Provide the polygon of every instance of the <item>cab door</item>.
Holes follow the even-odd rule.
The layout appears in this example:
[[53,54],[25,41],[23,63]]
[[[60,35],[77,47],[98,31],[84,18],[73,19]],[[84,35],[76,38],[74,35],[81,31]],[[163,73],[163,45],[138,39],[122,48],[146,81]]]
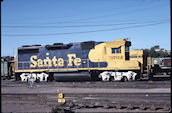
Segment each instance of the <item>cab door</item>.
[[130,57],[129,46],[125,46],[125,60],[130,60]]

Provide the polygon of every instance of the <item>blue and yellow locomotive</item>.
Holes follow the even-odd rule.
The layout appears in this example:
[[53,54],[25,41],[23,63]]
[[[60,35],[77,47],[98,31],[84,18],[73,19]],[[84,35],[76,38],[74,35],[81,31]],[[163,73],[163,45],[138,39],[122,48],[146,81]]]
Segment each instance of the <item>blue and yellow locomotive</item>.
[[[24,73],[30,73],[39,74],[43,72],[48,74],[48,80],[67,80],[65,79],[72,80],[70,79],[78,80],[78,79],[82,80],[87,78],[92,79],[98,79],[100,76],[100,74],[106,71],[108,76],[110,72],[119,72],[123,73],[124,72],[131,71],[137,73],[137,78],[149,77],[144,75],[146,69],[148,74],[150,71],[152,65],[150,63],[148,64],[147,58],[143,50],[132,51],[128,50],[132,43],[126,39],[117,39],[110,42],[96,42],[92,41],[77,43],[71,43],[67,44],[59,43],[55,43],[52,45],[40,46],[42,45],[24,46],[18,48],[18,52],[15,73],[16,79],[20,79],[20,75]],[[110,75],[108,81],[111,77]]]

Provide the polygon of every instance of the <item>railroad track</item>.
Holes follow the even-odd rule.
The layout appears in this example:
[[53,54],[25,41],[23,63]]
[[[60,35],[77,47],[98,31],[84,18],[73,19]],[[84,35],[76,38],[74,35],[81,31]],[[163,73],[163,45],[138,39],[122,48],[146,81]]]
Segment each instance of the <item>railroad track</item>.
[[[125,109],[131,109],[129,110],[138,109],[143,109],[144,106],[144,110],[148,109],[148,108],[152,110],[150,111],[155,111],[159,109],[163,109],[167,110],[166,106],[170,107],[170,102],[167,102],[168,99],[170,99],[170,94],[149,94],[137,93],[139,94],[131,93],[124,93],[126,94],[117,93],[119,94],[115,93],[100,94],[94,93],[96,94],[65,94],[67,95],[65,97],[67,101],[71,100],[72,101],[68,103],[70,107],[73,103],[74,104],[74,108],[79,106],[80,107],[95,108],[100,107],[106,109],[110,108]],[[164,108],[164,104],[166,105]],[[158,98],[158,102],[157,100]]]
[[[171,87],[170,81],[136,81],[120,82],[109,82],[95,81],[97,82],[93,81],[88,81],[90,82],[46,82],[38,83],[34,83],[35,87],[37,85],[44,87],[54,86],[59,87],[66,87],[73,88],[77,87],[84,88],[164,88]],[[3,87],[27,87],[28,85],[28,83],[27,82],[15,81],[9,84],[9,82],[6,82],[0,85]]]
[[[16,113],[21,112],[37,112],[43,112],[47,109],[50,109],[49,113],[50,112],[60,111],[65,112],[63,111],[78,112],[154,112],[171,112],[171,98],[170,81],[154,81],[150,82],[146,81],[140,81],[136,82],[90,82],[51,82],[35,83],[33,87],[29,87],[28,83],[16,82],[10,82],[10,84],[7,82],[3,82],[1,90],[2,105],[12,105],[10,106],[18,105],[12,110],[8,112],[12,112],[16,111]],[[66,103],[62,104],[58,103],[58,93],[63,93]],[[34,109],[29,111],[30,110],[25,111],[22,106]],[[19,108],[20,105],[23,108]],[[46,106],[47,107],[41,107]]]
[[[2,97],[8,101],[9,103],[20,104],[30,104],[34,105],[35,104],[44,105],[44,104],[52,106],[54,109],[54,111],[58,109],[76,112],[86,112],[86,110],[90,110],[90,112],[93,112],[93,110],[97,109],[99,113],[101,110],[107,111],[130,111],[134,112],[138,111],[147,112],[168,112],[171,110],[170,105],[170,94],[168,93],[127,93],[123,94],[119,93],[103,93],[105,94],[99,93],[68,93],[64,94],[64,99],[65,97],[66,103],[64,104],[58,104],[57,100],[58,98],[56,93],[49,93],[42,94],[44,93],[36,94],[30,94],[32,93],[26,94],[21,94],[14,93],[16,94],[2,94]],[[54,105],[56,105],[56,108],[54,108]]]

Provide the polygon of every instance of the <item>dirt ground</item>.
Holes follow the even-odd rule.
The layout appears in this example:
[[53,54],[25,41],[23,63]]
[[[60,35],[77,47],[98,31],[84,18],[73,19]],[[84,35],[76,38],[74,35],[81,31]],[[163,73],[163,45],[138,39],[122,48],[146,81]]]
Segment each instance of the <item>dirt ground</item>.
[[[1,112],[5,113],[8,112],[16,113],[23,112],[36,112],[34,113],[43,112],[51,112],[53,107],[59,104],[57,101],[58,97],[56,96],[60,93],[63,93],[67,102],[73,103],[85,101],[89,101],[91,103],[102,101],[102,103],[107,103],[112,105],[125,103],[130,104],[146,103],[149,105],[149,103],[158,106],[158,103],[162,104],[171,105],[171,83],[170,79],[164,79],[162,80],[158,79],[153,81],[144,81],[122,82],[89,82],[46,82],[34,83],[32,88],[29,83],[25,82],[17,81],[5,80],[1,80]],[[148,110],[141,110],[137,108],[133,110],[125,109],[104,108],[106,107],[101,108],[97,107],[98,108],[85,108],[83,107],[77,108],[72,111],[79,112],[94,112],[92,111],[101,112],[157,112],[167,112],[162,109],[152,111]]]

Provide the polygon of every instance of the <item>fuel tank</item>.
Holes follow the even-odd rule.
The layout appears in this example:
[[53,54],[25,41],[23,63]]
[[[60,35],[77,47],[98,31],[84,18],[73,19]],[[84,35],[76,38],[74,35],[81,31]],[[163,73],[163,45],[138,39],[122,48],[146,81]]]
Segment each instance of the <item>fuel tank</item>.
[[66,82],[71,81],[91,81],[91,77],[89,73],[90,72],[57,72],[59,73],[54,73],[54,80],[59,81],[68,81]]

